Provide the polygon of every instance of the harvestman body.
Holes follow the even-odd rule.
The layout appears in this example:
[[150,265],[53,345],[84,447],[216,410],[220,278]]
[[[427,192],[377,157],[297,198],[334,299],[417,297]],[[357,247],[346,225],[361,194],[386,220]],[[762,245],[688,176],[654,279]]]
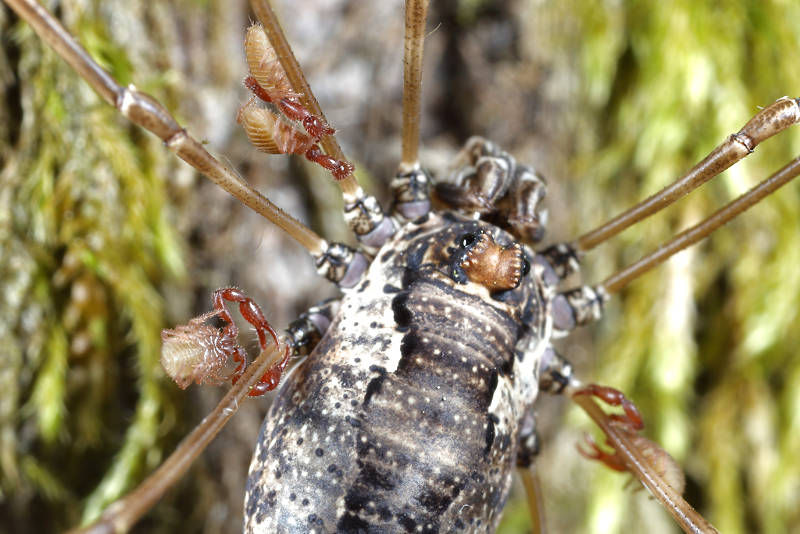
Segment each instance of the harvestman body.
[[379,252],[362,282],[343,297],[341,311],[316,349],[289,378],[270,412],[254,456],[247,488],[245,520],[246,532],[405,532],[494,531],[516,466],[520,422],[530,409],[538,391],[538,368],[551,326],[547,311],[553,291],[542,282],[542,265],[535,265],[517,287],[495,291],[479,282],[460,282],[453,275],[463,261],[459,242],[479,234],[504,246],[513,245],[513,237],[494,226],[449,214],[433,214],[404,226]]
[[[577,268],[578,256],[698,186],[751,152],[759,142],[800,120],[800,102],[785,97],[762,111],[673,185],[601,227],[568,244],[555,245],[537,253],[526,244],[542,239],[544,180],[491,143],[474,137],[460,155],[461,166],[449,180],[437,184],[435,198],[448,210],[430,211],[429,180],[417,161],[420,64],[426,7],[408,2],[403,159],[393,185],[395,203],[389,215],[359,188],[295,62],[270,9],[260,1],[253,4],[267,32],[246,47],[251,74],[246,83],[257,99],[272,104],[285,119],[302,122],[303,129],[252,102],[243,107],[238,119],[255,145],[267,153],[297,153],[329,170],[342,188],[347,219],[363,246],[358,250],[327,242],[281,211],[206,152],[155,100],[133,88],[122,88],[91,60],[49,15],[29,0],[6,0],[110,102],[126,116],[161,137],[169,148],[291,235],[313,255],[319,271],[346,291],[342,301],[312,308],[279,337],[254,302],[234,288],[215,293],[215,310],[164,334],[167,369],[182,387],[191,382],[232,380],[235,384],[217,408],[142,487],[110,507],[88,532],[125,531],[154,502],[222,426],[245,396],[275,388],[290,353],[312,352],[287,381],[267,419],[252,462],[245,506],[245,529],[249,532],[393,532],[494,531],[508,492],[512,469],[529,465],[538,448],[534,427],[529,425],[531,407],[540,390],[569,393],[603,429],[613,452],[606,452],[593,443],[585,454],[614,468],[631,470],[668,508],[687,532],[716,532],[680,499],[681,483],[665,452],[635,433],[643,426],[636,408],[615,389],[579,383],[549,344],[551,338],[599,317],[605,300],[635,277],[702,237],[800,173],[800,161],[793,161],[762,184],[656,251],[600,284],[558,292],[557,285]],[[235,341],[236,330],[223,301],[238,302],[243,316],[256,326],[263,354],[249,365]],[[607,416],[591,401],[592,396],[623,408],[624,414]],[[230,372],[225,365],[229,357],[239,364]]]

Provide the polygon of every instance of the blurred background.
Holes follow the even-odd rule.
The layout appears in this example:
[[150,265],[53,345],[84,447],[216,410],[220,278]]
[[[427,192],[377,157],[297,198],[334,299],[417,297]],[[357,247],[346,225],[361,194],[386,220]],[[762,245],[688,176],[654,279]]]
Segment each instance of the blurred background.
[[[130,125],[109,108],[4,5],[0,9],[0,472],[0,533],[56,532],[81,522],[140,481],[215,404],[225,387],[177,389],[159,370],[160,330],[211,308],[210,293],[234,284],[255,298],[273,323],[281,327],[335,289],[317,277],[304,251],[169,154],[155,138]],[[550,242],[575,237],[676,178],[755,113],[782,95],[800,96],[800,5],[789,1],[730,1],[453,0],[432,2],[425,62],[422,161],[439,174],[466,138],[476,133],[488,137],[543,173],[549,180]],[[792,184],[708,240],[644,277],[611,301],[603,321],[559,343],[581,378],[618,387],[637,403],[647,422],[646,434],[664,446],[687,471],[687,499],[724,533],[800,531],[800,364],[796,306],[800,292],[800,186]],[[45,3],[115,77],[157,96],[192,133],[274,200],[331,240],[348,240],[337,189],[325,173],[299,158],[267,157],[252,150],[234,121],[238,106],[247,100],[241,44],[244,29],[253,18],[245,2],[226,0],[67,0]],[[402,2],[278,1],[276,7],[312,86],[365,188],[382,197],[399,158],[402,33]],[[545,512],[551,533],[677,532],[670,519],[645,493],[624,488],[629,478],[579,457],[574,447],[592,427],[584,415],[560,398],[544,397],[537,403],[543,446],[539,468],[545,490]],[[136,532],[240,532],[244,481],[268,398],[248,402],[187,475],[138,526]],[[758,182],[800,152],[799,131],[791,130],[759,146],[752,157],[675,206],[587,255],[582,280],[596,283]],[[499,533],[527,533],[527,511],[519,493],[510,500]]]

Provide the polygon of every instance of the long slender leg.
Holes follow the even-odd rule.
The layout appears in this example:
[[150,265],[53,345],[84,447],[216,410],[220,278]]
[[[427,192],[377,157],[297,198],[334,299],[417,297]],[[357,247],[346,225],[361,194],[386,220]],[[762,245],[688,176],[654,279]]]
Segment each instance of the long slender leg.
[[[724,171],[754,151],[757,145],[800,121],[800,98],[782,97],[756,114],[737,132],[732,134],[721,144],[683,176],[668,186],[602,225],[582,235],[571,242],[554,245],[540,253],[550,261],[562,279],[578,271],[579,265],[577,260],[586,252],[638,222],[658,212]],[[800,171],[795,160],[753,189],[714,214],[705,221],[682,233],[652,254],[607,279],[596,288],[609,293],[616,292],[632,280],[684,248],[697,242],[795,177]],[[576,261],[560,262],[567,256],[573,257]]]
[[698,242],[778,189],[800,175],[800,156],[750,190],[699,223],[683,231],[651,253],[607,278],[601,283],[595,286],[582,286],[559,293],[553,300],[553,312],[554,328],[563,334],[578,326],[597,320],[602,316],[603,303],[608,299],[610,295],[619,291],[632,281],[683,249]]
[[425,215],[430,211],[431,205],[429,195],[430,177],[421,167],[418,156],[419,143],[422,77],[422,67],[428,0],[411,0],[406,3],[405,19],[404,75],[403,82],[403,112],[401,161],[396,175],[390,185],[393,197],[392,214],[402,219],[412,220]]
[[72,530],[67,534],[106,534],[127,532],[164,494],[186,471],[228,421],[233,416],[263,375],[273,368],[289,354],[290,349],[287,343],[281,341],[280,345],[270,346],[263,352],[248,366],[240,380],[231,387],[216,407],[180,444],[161,466],[136,488],[127,495],[110,505],[95,522],[85,527]]
[[[251,74],[244,79],[244,84],[259,99],[265,102],[274,104],[288,119],[301,123],[308,135],[301,134],[288,125],[276,131],[272,138],[276,141],[282,141],[281,137],[285,136],[291,139],[301,137],[307,140],[292,149],[284,147],[278,150],[264,150],[269,153],[287,153],[304,154],[310,161],[314,161],[330,171],[337,181],[346,179],[353,174],[354,167],[351,163],[329,156],[324,157],[321,151],[316,145],[323,135],[332,137],[335,132],[324,119],[310,112],[299,100],[283,67],[262,26],[255,24],[248,27],[244,43],[246,60]],[[243,114],[257,110],[252,101],[240,112],[240,124]],[[244,125],[249,137],[253,140],[253,129],[247,126],[250,121],[244,121]],[[272,111],[260,110],[271,115]],[[272,146],[279,149],[281,143]]]
[[164,107],[153,98],[131,86],[124,88],[96,63],[65,29],[43,8],[32,0],[7,0],[8,5],[22,18],[32,26],[36,33],[72,66],[106,102],[117,108],[125,117],[161,138],[169,149],[249,207],[275,224],[315,255],[323,254],[328,244],[311,230],[276,206],[260,193],[251,187],[230,169],[208,153],[201,143],[189,135],[175,120]]
[[[375,250],[388,240],[395,230],[392,222],[384,213],[374,196],[365,193],[356,180],[353,167],[347,161],[334,135],[323,134],[320,138],[321,149],[306,154],[307,158],[333,171],[343,195],[345,220],[365,248],[370,252]],[[307,82],[289,44],[285,37],[275,14],[266,0],[251,0],[251,5],[263,28],[275,56],[280,62],[289,84],[306,111],[326,124],[327,120]]]
[[743,195],[742,195],[696,225],[680,233],[667,243],[660,247],[654,252],[606,279],[600,286],[606,293],[615,293],[624,287],[631,281],[664,261],[681,250],[701,240],[781,187],[788,183],[800,174],[800,156]]
[[406,1],[405,18],[404,78],[403,89],[403,100],[402,151],[400,168],[406,172],[419,168],[418,150],[419,142],[419,128],[421,104],[422,67],[425,33],[425,25],[427,17],[428,0],[410,0]]
[[541,485],[536,468],[535,460],[540,451],[540,441],[536,429],[536,420],[532,411],[524,417],[520,426],[517,450],[516,464],[523,483],[528,503],[528,507],[531,518],[531,524],[534,534],[546,534],[546,523],[544,515],[544,508]]
[[[650,492],[668,511],[687,534],[714,534],[719,532],[681,497],[682,488],[676,483],[675,470],[679,467],[671,465],[665,469],[663,461],[668,454],[654,443],[639,435],[627,424],[603,412],[593,400],[593,395],[585,394],[585,388],[574,378],[566,392],[595,422],[606,435],[608,445],[613,448],[615,454],[607,456],[597,449],[597,457],[614,468],[625,466]],[[595,456],[591,451],[589,456]]]
[[[261,354],[249,365],[244,368],[242,375],[234,379],[232,387],[211,414],[207,417],[187,436],[170,456],[152,475],[126,496],[109,506],[95,523],[81,529],[72,530],[70,534],[96,534],[114,532],[126,532],[181,476],[236,411],[246,397],[261,395],[275,386],[291,354],[309,352],[324,333],[338,309],[338,300],[331,299],[311,308],[290,325],[285,336],[278,336],[263,316],[259,307],[239,290],[234,288],[225,288],[214,292],[214,315],[219,315],[233,329],[228,333],[235,337],[237,330],[230,314],[224,304],[226,300],[238,303],[243,317],[256,327],[262,347]],[[266,346],[267,333],[277,344]]]
[[732,134],[721,144],[682,177],[670,185],[608,222],[576,239],[572,244],[576,251],[586,251],[616,235],[630,226],[659,211],[728,168],[754,151],[755,147],[763,141],[800,121],[800,99],[786,97],[782,97],[756,114],[737,132]]
[[[285,36],[278,20],[267,0],[251,0],[251,6],[261,24],[273,49],[292,88],[302,104],[310,113],[319,118],[327,124],[327,120],[307,81],[290,45]],[[323,150],[332,157],[338,160],[345,161],[344,153],[333,135],[323,135],[320,140]],[[346,200],[350,197],[354,198],[359,196],[358,192],[360,188],[353,174],[337,182],[341,189]]]
[[189,135],[175,120],[163,106],[151,97],[132,86],[123,89],[106,71],[102,69],[61,25],[43,8],[33,0],[7,0],[8,4],[18,15],[29,23],[40,37],[46,42],[80,74],[104,100],[118,109],[125,117],[161,138],[169,149],[243,203],[276,225],[308,250],[316,260],[318,271],[328,279],[344,287],[350,287],[355,284],[366,269],[366,260],[362,255],[339,243],[329,244],[312,230],[289,215],[248,184],[232,170],[208,153],[201,143]]
[[525,490],[531,520],[532,534],[546,534],[547,532],[542,493],[541,483],[538,476],[535,465],[530,466],[519,470]]
[[[565,393],[589,415],[605,434],[607,445],[613,449],[613,453],[604,452],[593,441],[589,441],[590,451],[578,449],[584,455],[601,461],[612,469],[630,471],[670,513],[685,532],[696,534],[712,534],[718,531],[688,504],[681,495],[683,491],[683,475],[681,470],[666,452],[653,442],[637,433],[643,426],[641,416],[635,406],[619,391],[609,387],[595,384],[584,385],[574,377],[571,365],[552,348],[548,347],[544,352],[540,362],[539,383],[541,391],[558,394]],[[607,414],[593,401],[595,397],[610,404],[623,407],[625,415]]]

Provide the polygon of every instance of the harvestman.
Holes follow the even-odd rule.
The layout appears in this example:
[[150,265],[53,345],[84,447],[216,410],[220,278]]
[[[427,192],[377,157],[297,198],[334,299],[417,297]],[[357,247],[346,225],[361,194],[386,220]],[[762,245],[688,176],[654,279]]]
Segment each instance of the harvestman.
[[[286,231],[312,254],[321,273],[345,288],[354,285],[369,257],[336,243],[330,244],[280,210],[205,151],[202,145],[189,136],[156,101],[132,87],[122,88],[101,69],[48,14],[31,1],[7,0],[10,6],[33,26],[37,33],[76,69],[106,101],[118,108],[125,116],[159,136],[171,150],[254,210]],[[568,243],[554,246],[546,251],[562,279],[577,268],[577,260],[585,252],[668,205],[745,157],[762,141],[800,120],[800,102],[784,97],[755,115],[741,130],[731,136],[678,181],[600,227]],[[668,508],[687,532],[715,532],[685,502],[644,455],[661,450],[635,433],[641,423],[633,406],[617,391],[599,386],[583,386],[569,375],[561,386],[604,430],[613,453],[604,452],[593,443],[585,454],[600,459],[612,467],[631,470]],[[352,169],[342,155],[267,5],[254,1],[254,9],[265,26],[271,44],[290,81],[292,92],[285,94],[302,102],[300,108],[280,107],[288,118],[304,122],[310,117],[322,119],[323,127],[305,126],[311,138],[303,142],[300,153],[331,171],[343,191],[348,221],[368,251],[384,241],[390,225],[373,198],[365,194],[352,177]],[[155,474],[130,495],[107,509],[94,533],[112,525],[116,531],[126,530],[186,467],[228,419],[240,401],[278,367],[284,366],[292,340],[274,335],[275,346],[268,346],[262,341],[262,354],[245,369],[244,357],[233,355],[239,366],[234,373],[238,380],[211,416],[186,439],[173,456]],[[800,160],[795,159],[761,184],[647,256],[595,286],[587,286],[561,292],[553,301],[554,329],[565,333],[600,316],[603,301],[635,278],[684,248],[695,243],[799,174]],[[419,84],[424,16],[410,7],[417,20],[406,24],[410,29],[404,102],[403,154],[401,170],[417,169]],[[465,189],[472,197],[453,195],[449,204],[474,207],[480,213],[481,202],[487,199],[486,183],[472,184]],[[626,416],[604,414],[590,398],[594,396],[625,408]],[[277,153],[297,152],[286,144],[279,146],[269,145],[265,151]],[[565,378],[563,366],[550,374],[556,382]],[[243,296],[229,291],[225,296],[244,304]],[[275,100],[258,94],[257,86],[248,86],[263,100]],[[526,476],[526,487],[530,490],[534,483]],[[318,141],[326,155],[314,147]]]

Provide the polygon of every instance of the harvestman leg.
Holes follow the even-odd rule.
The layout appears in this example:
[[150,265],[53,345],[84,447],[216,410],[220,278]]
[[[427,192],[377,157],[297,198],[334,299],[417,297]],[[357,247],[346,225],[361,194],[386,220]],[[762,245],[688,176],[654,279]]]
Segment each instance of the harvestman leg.
[[[324,154],[318,152],[306,153],[307,158],[318,163],[332,171],[337,184],[341,189],[344,201],[344,216],[347,223],[367,252],[373,252],[389,239],[395,230],[393,222],[386,215],[374,196],[366,194],[358,184],[353,173],[354,169],[352,165],[347,163],[341,148],[333,135],[323,127],[320,132],[319,143]],[[328,124],[324,114],[308,84],[276,17],[266,0],[251,0],[251,5],[263,27],[274,55],[278,60],[295,98],[301,106],[285,110],[291,114],[297,112],[305,124],[305,112],[316,118],[324,125]],[[255,94],[260,98],[267,96],[272,100],[271,96],[256,90]],[[250,72],[257,79],[256,73]],[[315,136],[313,129],[310,135]]]
[[[119,110],[122,115],[161,138],[169,149],[246,205],[275,224],[308,250],[316,260],[318,271],[344,287],[357,281],[367,264],[362,255],[341,244],[329,244],[310,229],[284,212],[248,184],[232,170],[208,153],[201,143],[188,134],[159,102],[132,86],[122,87],[91,58],[88,54],[50,14],[33,0],[6,0],[10,7],[33,27],[36,33],[78,72],[106,102]],[[271,384],[272,371],[286,361],[291,344],[286,338],[273,336],[276,344],[267,346],[253,363],[236,371],[238,380],[211,414],[185,439],[174,453],[136,490],[107,509],[98,523],[86,528],[90,532],[125,532],[139,518],[188,467],[233,414],[246,396]],[[222,295],[239,303],[246,318],[260,327],[267,323],[251,301],[235,291]],[[357,203],[364,195],[351,175],[341,181],[344,194]],[[268,8],[256,2],[255,9],[261,12]],[[323,147],[328,151],[329,139],[322,138]],[[265,328],[259,330],[263,342]],[[239,354],[240,364],[245,359]]]
[[[712,533],[717,531],[684,500],[676,489],[681,483],[666,481],[670,477],[682,480],[682,473],[665,451],[636,432],[643,423],[634,406],[618,390],[596,385],[582,386],[572,375],[571,366],[550,347],[543,358],[539,389],[553,393],[567,392],[606,433],[608,445],[615,451],[609,454],[590,440],[589,451],[579,449],[585,456],[599,460],[614,469],[631,471],[667,509],[686,532]],[[554,245],[540,252],[533,261],[545,262],[552,277],[545,282],[556,285],[579,269],[579,259],[585,252],[629,227],[669,205],[751,153],[759,143],[800,121],[800,99],[783,97],[758,113],[677,181],[606,223],[570,242]],[[597,286],[582,286],[562,292],[555,297],[551,311],[555,333],[565,335],[575,328],[601,318],[606,299],[633,280],[679,251],[700,240],[800,174],[800,158],[796,158],[763,182],[696,225],[680,233],[657,250],[611,276]],[[625,415],[607,415],[598,407],[593,398],[624,407]],[[536,505],[535,484],[527,479],[525,483],[531,504]],[[665,467],[660,473],[653,457]]]
[[397,173],[390,185],[393,196],[392,214],[400,220],[412,220],[427,214],[431,208],[431,202],[429,196],[430,176],[422,168],[419,161],[419,148],[423,51],[424,53],[425,25],[427,17],[428,0],[410,0],[406,2],[405,17],[405,30],[402,131],[401,150],[401,158]]
[[[686,532],[715,533],[715,529],[682,499],[676,486],[683,485],[666,480],[679,469],[670,465],[671,459],[660,447],[635,433],[641,421],[638,413],[619,391],[596,385],[584,386],[569,377],[571,370],[562,358],[554,357],[551,364],[543,363],[542,389],[547,390],[546,384],[556,385],[570,395],[604,431],[614,452],[609,454],[590,441],[590,451],[581,451],[584,455],[604,462],[609,467],[631,471],[667,509]],[[579,255],[673,202],[682,195],[720,173],[751,152],[758,143],[800,121],[800,100],[784,97],[758,113],[738,132],[732,135],[678,181],[612,220],[572,242],[551,247],[541,254],[561,280],[577,269]],[[597,286],[583,286],[559,293],[553,301],[553,328],[564,334],[578,326],[598,319],[602,314],[603,304],[610,294],[617,292],[633,280],[679,251],[699,241],[800,174],[800,158],[796,158],[758,185],[694,226],[680,233],[652,253],[609,277]],[[594,401],[593,397],[623,407],[627,415],[606,415]],[[665,473],[658,473],[653,463],[654,455],[665,461]]]
[[[571,242],[553,246],[542,252],[562,279],[577,270],[579,256],[625,229],[664,208],[703,183],[709,180],[749,154],[762,141],[800,122],[800,99],[783,97],[759,112],[745,124],[741,130],[731,135],[685,175],[669,186],[604,224]],[[619,291],[630,282],[685,248],[698,242],[796,177],[800,172],[800,158],[796,158],[762,182],[697,224],[683,231],[651,253],[607,278],[600,284],[575,288],[560,293],[553,301],[554,328],[563,335],[576,327],[601,318],[603,305],[610,295]]]
[[[587,413],[606,435],[606,444],[613,450],[609,453],[601,448],[587,435],[588,451],[579,446],[578,451],[587,458],[603,462],[609,468],[620,471],[627,471],[637,478],[666,509],[686,532],[698,534],[714,534],[718,531],[688,504],[682,497],[685,482],[681,468],[660,446],[639,434],[644,425],[641,415],[633,403],[621,392],[611,387],[594,384],[585,385],[574,377],[571,364],[556,352],[552,347],[547,347],[541,359],[539,381],[540,391],[552,394],[566,394]],[[538,500],[535,473],[523,472],[523,481],[529,502],[535,504]],[[596,403],[595,398],[606,404],[622,408],[623,414],[606,414]],[[541,514],[534,514],[534,522],[538,521]]]

